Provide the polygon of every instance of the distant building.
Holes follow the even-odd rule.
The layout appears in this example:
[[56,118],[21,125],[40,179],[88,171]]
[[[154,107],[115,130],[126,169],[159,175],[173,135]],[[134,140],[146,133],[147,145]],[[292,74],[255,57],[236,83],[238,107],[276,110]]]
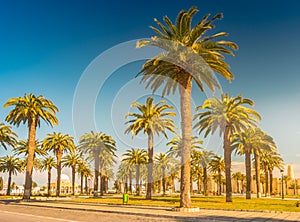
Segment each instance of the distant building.
[[[60,194],[66,195],[71,194],[72,194],[72,184],[69,178],[66,174],[61,174],[60,192]],[[57,185],[56,181],[50,184],[50,192],[53,194],[57,193],[56,192],[56,185]],[[81,193],[80,192],[80,187],[75,182],[75,194]],[[47,188],[47,185],[46,186]],[[47,193],[47,190],[46,191]]]

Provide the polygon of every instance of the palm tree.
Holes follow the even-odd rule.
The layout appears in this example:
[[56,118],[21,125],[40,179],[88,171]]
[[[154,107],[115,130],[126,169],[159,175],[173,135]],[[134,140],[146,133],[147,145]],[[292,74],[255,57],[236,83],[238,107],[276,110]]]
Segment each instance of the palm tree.
[[138,149],[136,150],[132,148],[132,149],[126,151],[123,155],[125,157],[122,161],[132,165],[136,167],[136,188],[137,196],[140,196],[140,188],[139,184],[140,176],[140,168],[141,164],[145,164],[147,160],[147,153],[146,151],[142,149]]
[[269,169],[277,158],[280,157],[278,152],[277,149],[273,151],[267,150],[261,150],[260,155],[260,160],[261,166],[260,166],[263,170],[265,174],[264,176],[265,178],[265,195],[266,197],[272,194],[272,188],[271,190],[272,183],[272,179],[273,179]]
[[163,95],[173,94],[179,89],[181,109],[181,123],[183,150],[181,158],[181,186],[180,207],[191,207],[190,190],[190,156],[191,148],[190,143],[192,135],[192,119],[191,100],[192,83],[193,79],[200,91],[204,90],[205,83],[211,91],[220,86],[210,70],[212,70],[229,80],[233,78],[232,74],[229,70],[229,65],[224,60],[224,54],[234,55],[232,51],[237,49],[237,45],[228,41],[217,41],[216,38],[226,36],[227,32],[220,32],[211,36],[207,36],[206,32],[214,28],[213,22],[218,19],[222,19],[222,14],[218,14],[211,19],[208,13],[203,19],[192,28],[191,26],[193,17],[198,11],[196,7],[192,7],[188,11],[183,10],[178,14],[175,25],[171,21],[167,16],[163,17],[166,24],[165,26],[156,19],[155,20],[159,28],[150,27],[159,35],[149,40],[143,40],[138,42],[137,47],[148,46],[155,46],[164,50],[165,52],[147,61],[138,75],[143,75],[142,82],[148,82],[146,87],[150,87],[154,92],[163,86]]
[[[171,155],[175,157],[175,158],[180,157],[181,157],[182,147],[182,138],[180,137],[175,137],[165,145],[170,147],[170,148],[168,152],[168,155]],[[203,144],[203,141],[198,139],[198,137],[194,136],[192,136],[191,147],[191,157],[194,150],[201,149],[202,149],[201,145]]]
[[210,164],[210,168],[211,172],[217,172],[218,176],[218,195],[221,195],[222,189],[222,172],[226,171],[225,170],[225,164],[224,159],[220,156],[216,155],[214,156],[213,156],[211,161]]
[[48,177],[48,181],[47,186],[48,194],[46,195],[50,196],[51,194],[51,172],[52,168],[56,168],[57,166],[57,165],[53,157],[49,156],[46,157],[41,160],[41,168],[46,171],[47,171]]
[[86,171],[89,170],[86,168],[89,168],[88,164],[85,159],[84,159],[81,157],[77,164],[77,170],[78,174],[80,177],[80,194],[83,194],[84,184],[84,180]]
[[15,158],[14,156],[8,156],[4,157],[1,157],[0,160],[0,172],[8,172],[8,184],[7,191],[6,195],[10,195],[10,192],[12,175],[16,175],[19,172],[21,172],[21,162],[19,158]]
[[68,152],[73,152],[75,149],[75,145],[73,139],[73,137],[67,134],[62,134],[61,132],[57,133],[54,132],[53,134],[48,134],[48,136],[43,140],[42,144],[42,148],[46,151],[53,151],[57,159],[57,179],[56,192],[56,196],[60,195],[61,172],[62,166],[61,167],[61,162],[63,154],[63,153]]
[[242,132],[238,133],[235,134],[232,139],[232,148],[237,154],[241,155],[245,154],[245,158],[246,178],[246,199],[251,199],[251,155],[253,152],[253,146],[258,140],[258,135],[256,131],[251,127],[246,130]]
[[167,154],[163,153],[158,153],[155,158],[157,166],[161,169],[161,176],[163,191],[163,195],[166,195],[166,170],[171,167],[172,162],[171,162],[172,160]]
[[117,179],[121,180],[122,182],[123,180],[124,186],[124,193],[128,193],[128,181],[131,174],[132,169],[132,165],[122,161],[118,168],[117,175]]
[[[257,198],[260,198],[261,196],[260,185],[260,156],[262,152],[270,151],[268,152],[276,151],[277,149],[276,145],[272,137],[266,134],[265,132],[258,128],[255,128],[255,131],[257,135],[257,139],[255,143],[252,147],[254,155],[254,162],[255,168],[256,182],[257,194]],[[266,180],[268,179],[266,178],[265,178]]]
[[240,176],[241,184],[242,185],[241,190],[242,194],[244,194],[244,182],[246,179],[246,175],[242,173]]
[[85,179],[85,193],[88,194],[89,194],[88,179],[88,178],[92,178],[93,176],[92,171],[88,165],[87,165],[85,169],[84,167],[83,174],[83,175]]
[[75,195],[75,180],[76,168],[78,164],[82,161],[82,157],[80,156],[78,152],[76,152],[76,148],[75,150],[71,151],[71,153],[66,156],[63,157],[62,160],[63,167],[70,167],[72,172],[72,195]]
[[207,186],[208,180],[207,171],[209,168],[209,164],[214,154],[212,151],[209,151],[205,149],[204,149],[200,151],[198,151],[194,150],[192,153],[192,158],[191,163],[192,165],[197,167],[198,168],[202,167],[203,171],[203,181],[204,195],[207,196]]
[[[103,165],[104,162],[103,158],[106,158],[108,162],[113,161],[113,157],[115,156],[116,147],[116,143],[114,139],[110,136],[106,134],[101,132],[95,134],[92,130],[91,133],[87,133],[80,137],[79,142],[79,148],[83,153],[87,153],[88,154],[90,159],[93,159],[94,163],[94,196],[97,196],[99,187],[99,175],[100,165]],[[101,196],[102,194],[102,188],[101,190]]]
[[243,177],[241,172],[237,172],[233,174],[232,173],[232,178],[236,180],[237,193],[241,193],[240,192],[239,180],[240,182],[242,178]]
[[132,118],[125,123],[129,125],[125,132],[126,133],[131,133],[133,137],[142,131],[148,136],[148,173],[147,192],[146,199],[151,199],[152,195],[153,179],[153,135],[155,134],[159,135],[161,133],[167,138],[166,130],[175,133],[174,129],[176,128],[173,120],[168,117],[177,115],[174,112],[166,110],[173,110],[174,107],[166,104],[166,101],[162,100],[155,104],[154,103],[154,98],[148,97],[145,105],[137,102],[133,103],[132,106],[138,109],[138,113],[128,113],[124,118]]
[[28,125],[29,132],[28,133],[28,153],[26,170],[25,187],[23,199],[30,199],[32,182],[32,171],[34,159],[36,134],[36,128],[40,126],[41,119],[45,121],[49,126],[58,125],[58,121],[55,115],[58,111],[58,109],[52,102],[41,95],[37,96],[30,94],[29,95],[25,94],[24,97],[12,98],[5,103],[3,107],[6,108],[9,106],[15,106],[9,113],[6,118],[6,121],[18,127],[22,123]]
[[17,134],[12,131],[11,126],[7,126],[3,124],[5,123],[0,123],[0,145],[6,150],[8,145],[14,147],[17,142]]
[[[105,190],[107,190],[107,186],[106,188],[108,177],[109,176],[107,173],[111,174],[111,169],[114,165],[116,162],[115,158],[116,156],[113,150],[109,152],[105,149],[101,149],[100,156],[99,155],[100,161],[100,178],[101,182],[100,189],[100,194],[103,195],[104,195]],[[116,151],[116,148],[115,149]]]
[[225,166],[226,188],[226,202],[232,202],[231,170],[231,156],[232,148],[231,144],[232,136],[236,133],[245,130],[249,127],[255,126],[260,118],[259,114],[254,110],[250,108],[243,106],[245,105],[254,106],[254,102],[249,99],[245,99],[240,96],[230,98],[227,94],[222,94],[220,99],[216,97],[207,99],[202,106],[197,107],[197,111],[204,109],[195,115],[195,119],[199,119],[195,126],[199,131],[199,135],[203,131],[205,131],[205,137],[211,133],[213,134],[219,127],[220,137],[223,133],[223,142],[224,154]]
[[284,166],[284,162],[282,158],[279,153],[273,153],[269,160],[269,168],[270,184],[270,193],[272,196],[273,192],[273,170],[276,168],[280,170],[281,168],[282,170]]

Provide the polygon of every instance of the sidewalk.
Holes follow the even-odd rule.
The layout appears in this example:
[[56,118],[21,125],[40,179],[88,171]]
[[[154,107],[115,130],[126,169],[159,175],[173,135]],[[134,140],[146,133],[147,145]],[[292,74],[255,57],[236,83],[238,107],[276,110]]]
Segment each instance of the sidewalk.
[[13,204],[25,206],[40,207],[56,208],[60,209],[79,210],[98,212],[134,215],[147,216],[150,220],[152,216],[153,217],[160,217],[164,218],[177,219],[181,221],[249,221],[300,221],[300,213],[296,212],[269,212],[247,211],[220,210],[206,209],[200,209],[200,212],[192,213],[187,213],[172,211],[172,209],[167,207],[134,206],[132,205],[115,205],[101,204],[79,203],[64,202],[48,201],[43,201],[19,202],[13,201],[8,204]]

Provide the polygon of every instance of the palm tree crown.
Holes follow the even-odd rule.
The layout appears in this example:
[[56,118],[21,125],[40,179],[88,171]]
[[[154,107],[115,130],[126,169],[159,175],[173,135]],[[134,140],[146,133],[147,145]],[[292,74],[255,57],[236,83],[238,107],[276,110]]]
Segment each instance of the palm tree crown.
[[7,149],[7,146],[11,146],[13,147],[17,142],[17,134],[12,131],[11,126],[7,126],[3,124],[5,123],[0,123],[0,145],[5,149]]
[[163,100],[154,105],[154,98],[148,97],[145,105],[137,102],[133,103],[132,106],[138,109],[139,113],[128,113],[125,118],[131,117],[132,119],[126,122],[126,124],[130,124],[124,133],[129,133],[131,132],[133,136],[137,135],[142,130],[146,135],[149,131],[158,135],[161,133],[167,138],[166,129],[174,133],[174,129],[176,128],[172,119],[168,118],[168,116],[176,116],[175,112],[167,111],[165,110],[169,109],[171,110],[175,109],[171,106],[166,104],[167,103]]

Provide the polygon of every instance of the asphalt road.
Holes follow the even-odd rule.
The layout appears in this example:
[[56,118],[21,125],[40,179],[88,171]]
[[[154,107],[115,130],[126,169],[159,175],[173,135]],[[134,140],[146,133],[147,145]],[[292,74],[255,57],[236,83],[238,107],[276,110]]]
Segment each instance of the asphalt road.
[[82,211],[71,210],[57,209],[45,208],[41,208],[26,206],[19,206],[6,204],[0,204],[0,221],[3,222],[65,222],[88,222],[95,221],[100,222],[105,221],[120,222],[133,221],[131,222],[152,221],[182,221],[173,219],[175,220],[165,218],[140,216],[119,214]]

